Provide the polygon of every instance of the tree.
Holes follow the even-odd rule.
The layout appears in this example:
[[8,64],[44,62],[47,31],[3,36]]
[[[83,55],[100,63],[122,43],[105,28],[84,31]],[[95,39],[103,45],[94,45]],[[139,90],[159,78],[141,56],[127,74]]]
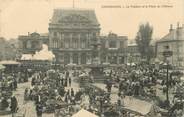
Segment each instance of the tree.
[[139,27],[139,29],[137,33],[136,39],[135,39],[138,46],[138,49],[141,55],[142,60],[143,58],[147,60],[149,62],[151,58],[153,55],[153,50],[150,45],[150,43],[152,39],[153,27],[149,25],[151,24],[148,23],[144,23],[146,24],[141,24]]
[[18,42],[16,39],[12,39],[8,40],[2,37],[0,37],[0,60],[15,60],[18,49],[18,44],[17,46]]

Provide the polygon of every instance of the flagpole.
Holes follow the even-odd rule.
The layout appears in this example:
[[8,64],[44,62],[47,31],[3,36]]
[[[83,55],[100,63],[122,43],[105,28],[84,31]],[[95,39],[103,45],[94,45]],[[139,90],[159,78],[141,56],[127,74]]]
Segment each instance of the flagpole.
[[74,2],[76,1],[73,0],[73,8],[75,8],[75,3]]

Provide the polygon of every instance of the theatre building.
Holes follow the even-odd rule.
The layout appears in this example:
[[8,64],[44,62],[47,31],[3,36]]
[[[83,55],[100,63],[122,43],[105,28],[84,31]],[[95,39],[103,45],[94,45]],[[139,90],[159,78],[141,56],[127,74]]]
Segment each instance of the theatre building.
[[78,64],[85,64],[89,61],[90,61],[92,54],[91,48],[92,49],[91,45],[91,41],[96,38],[99,37],[100,31],[100,25],[97,20],[94,10],[69,9],[55,9],[54,12],[53,16],[50,23],[49,24],[49,48],[52,50],[56,57],[56,62],[67,64],[71,63]]

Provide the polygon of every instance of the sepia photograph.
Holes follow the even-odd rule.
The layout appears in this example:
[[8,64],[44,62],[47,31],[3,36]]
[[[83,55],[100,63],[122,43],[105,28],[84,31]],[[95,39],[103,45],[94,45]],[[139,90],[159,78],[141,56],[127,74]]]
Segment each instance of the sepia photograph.
[[0,117],[184,117],[184,0],[0,0]]

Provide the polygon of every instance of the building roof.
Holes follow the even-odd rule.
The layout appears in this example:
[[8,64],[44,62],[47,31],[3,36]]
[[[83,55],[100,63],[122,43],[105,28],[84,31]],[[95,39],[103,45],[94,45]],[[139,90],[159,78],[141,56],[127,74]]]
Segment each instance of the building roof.
[[60,23],[71,22],[73,21],[78,22],[76,21],[81,22],[90,22],[95,25],[99,25],[98,21],[96,17],[95,12],[94,10],[84,9],[55,9],[54,12],[51,22],[51,23],[55,24]]
[[48,36],[48,33],[40,33],[40,36]]
[[107,35],[100,36],[100,39],[103,39],[110,40],[108,39],[113,40],[118,40],[116,39],[124,40],[128,40],[128,37],[126,36],[118,36],[118,35],[114,33],[110,33]]
[[38,39],[36,40],[41,39],[47,39],[48,37],[48,33],[40,33],[34,32],[32,33],[28,33],[28,35],[19,35],[18,38],[20,40],[24,39],[22,40],[29,39],[27,40],[32,39]]
[[184,25],[183,27],[175,28],[177,29],[172,29],[169,33],[159,40],[156,42],[165,42],[179,40],[184,40]]

